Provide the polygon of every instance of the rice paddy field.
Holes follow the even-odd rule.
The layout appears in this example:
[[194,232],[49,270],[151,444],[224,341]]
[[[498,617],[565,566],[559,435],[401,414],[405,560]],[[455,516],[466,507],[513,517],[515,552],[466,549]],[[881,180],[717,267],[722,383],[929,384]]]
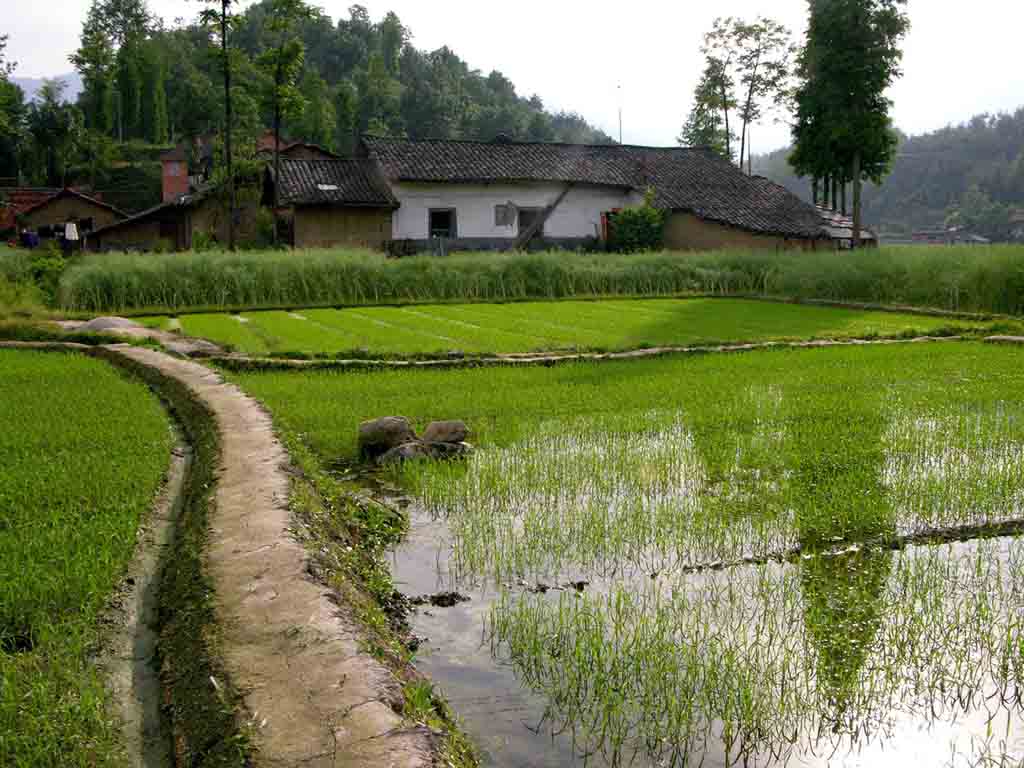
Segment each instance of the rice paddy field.
[[442,370],[254,372],[229,374],[270,408],[279,430],[317,455],[323,467],[349,476],[356,461],[355,428],[364,419],[403,413],[421,428],[432,419],[461,418],[471,425],[476,452],[464,463],[409,463],[375,478],[409,509],[410,534],[392,556],[396,583],[408,595],[457,590],[471,601],[419,612],[412,626],[424,638],[417,664],[439,685],[492,765],[1020,765],[1024,757],[1024,543],[1016,536],[1024,526],[1024,349],[959,342],[757,352],[539,367]]
[[118,725],[111,720],[107,691],[94,662],[102,636],[98,620],[135,549],[137,525],[155,498],[169,461],[172,438],[169,423],[157,399],[141,384],[127,379],[104,362],[72,354],[0,349],[0,538],[0,766],[123,766]]
[[727,299],[689,299],[681,300],[620,300],[477,304],[250,312],[238,314],[191,314],[172,319],[162,315],[143,319],[151,327],[179,329],[189,336],[205,338],[249,355],[292,357],[396,356],[435,356],[457,351],[466,354],[506,353],[563,350],[618,350],[667,345],[793,339],[862,337],[961,332],[978,329],[986,324],[940,317]]

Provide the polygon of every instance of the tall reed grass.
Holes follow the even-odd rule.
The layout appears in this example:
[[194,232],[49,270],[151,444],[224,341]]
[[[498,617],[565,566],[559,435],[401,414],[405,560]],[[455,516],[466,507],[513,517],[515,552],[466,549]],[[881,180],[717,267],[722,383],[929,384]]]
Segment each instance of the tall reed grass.
[[563,252],[523,253],[468,253],[439,257],[426,255],[394,260],[369,251],[339,250],[274,252],[155,254],[96,254],[83,257],[64,273],[57,298],[58,307],[68,311],[107,312],[353,305],[459,301],[505,301],[600,296],[658,296],[684,294],[749,295],[913,305],[957,311],[1024,314],[1024,246],[932,248],[902,246],[855,252],[800,252],[726,251],[697,253],[587,254]]

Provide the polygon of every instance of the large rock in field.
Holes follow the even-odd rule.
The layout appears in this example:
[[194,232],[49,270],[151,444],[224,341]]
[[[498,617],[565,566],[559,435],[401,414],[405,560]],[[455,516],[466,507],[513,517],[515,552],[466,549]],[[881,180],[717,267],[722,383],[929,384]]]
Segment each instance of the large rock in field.
[[473,451],[472,446],[465,442],[453,443],[447,443],[439,442],[427,443],[420,441],[413,441],[392,449],[377,458],[377,463],[381,465],[398,464],[415,460],[428,460],[437,461],[463,458]]
[[469,429],[463,421],[454,420],[438,421],[430,423],[422,435],[422,440],[427,443],[447,443],[456,444],[465,442],[469,435]]
[[397,417],[391,416],[364,422],[360,424],[358,442],[360,456],[364,459],[375,459],[402,445],[417,442],[417,437],[408,419],[404,417]]

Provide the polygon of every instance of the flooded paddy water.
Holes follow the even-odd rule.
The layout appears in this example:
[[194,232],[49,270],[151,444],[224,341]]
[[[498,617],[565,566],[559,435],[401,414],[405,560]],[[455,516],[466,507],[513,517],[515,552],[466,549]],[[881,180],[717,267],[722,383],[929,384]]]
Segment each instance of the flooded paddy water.
[[414,661],[445,695],[491,766],[886,765],[1022,765],[1024,757],[1024,539],[1024,439],[1024,350],[967,343],[788,351],[524,368],[366,372],[252,372],[237,377],[274,412],[275,423],[324,461],[354,461],[356,424],[384,414],[404,414],[418,426],[440,418],[464,418],[479,449],[464,462],[412,463],[381,479],[403,499],[411,531],[391,555],[396,587],[410,597],[455,591],[471,599],[445,607],[422,604],[410,618],[414,633],[424,639]]
[[455,591],[471,599],[449,608],[423,606],[412,618],[413,632],[424,639],[417,665],[443,690],[492,765],[908,765],[1021,765],[1024,750],[1024,540],[987,535],[1022,518],[1024,425],[1018,405],[999,402],[951,407],[909,402],[902,392],[845,394],[828,416],[806,414],[807,402],[791,399],[783,388],[747,384],[734,396],[743,418],[692,419],[686,411],[653,411],[597,420],[551,420],[508,447],[483,449],[464,464],[415,464],[396,478],[409,490],[411,531],[393,556],[396,587],[410,596]]

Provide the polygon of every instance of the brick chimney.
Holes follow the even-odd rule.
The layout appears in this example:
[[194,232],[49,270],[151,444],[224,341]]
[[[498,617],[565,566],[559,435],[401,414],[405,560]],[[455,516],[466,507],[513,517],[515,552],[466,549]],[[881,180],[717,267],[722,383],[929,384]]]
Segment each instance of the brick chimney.
[[162,199],[165,203],[176,199],[181,196],[189,193],[190,187],[187,156],[183,147],[178,147],[161,155],[162,171]]

